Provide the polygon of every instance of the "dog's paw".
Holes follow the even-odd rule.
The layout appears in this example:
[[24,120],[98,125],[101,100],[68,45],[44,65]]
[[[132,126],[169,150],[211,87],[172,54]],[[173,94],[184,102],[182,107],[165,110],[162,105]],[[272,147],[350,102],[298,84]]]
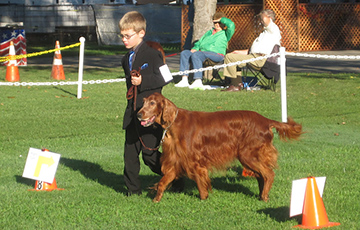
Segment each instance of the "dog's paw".
[[158,183],[156,183],[151,187],[149,187],[147,188],[153,191],[157,191],[158,189]]

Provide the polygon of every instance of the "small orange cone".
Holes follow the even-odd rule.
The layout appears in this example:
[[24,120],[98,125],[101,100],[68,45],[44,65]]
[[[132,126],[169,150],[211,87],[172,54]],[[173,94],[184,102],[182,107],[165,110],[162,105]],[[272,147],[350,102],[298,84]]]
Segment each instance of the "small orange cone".
[[[57,188],[57,184],[55,178],[51,184],[44,181],[41,181],[37,180],[35,184],[35,188],[33,189],[28,190],[30,191],[46,191],[61,190],[65,190],[61,188]],[[44,148],[42,151],[49,151],[49,150]]]
[[294,226],[294,227],[306,229],[318,229],[326,227],[330,227],[340,225],[340,223],[329,222],[326,212],[324,204],[319,192],[318,187],[316,183],[315,177],[309,177],[307,181],[306,189],[305,194],[303,210],[302,223],[301,225]]
[[13,42],[14,41],[10,41],[9,54],[9,59],[7,68],[6,73],[6,81],[13,82],[20,81],[20,78],[18,69],[17,62],[15,58],[15,48]]
[[35,188],[28,191],[46,191],[61,190],[65,190],[61,188],[57,188],[57,184],[55,178],[54,178],[53,182],[51,184],[46,182],[37,180],[35,184]]
[[245,177],[255,177],[255,174],[251,171],[245,168],[244,168],[242,172],[242,176]]
[[[56,52],[55,50],[53,62],[52,71],[51,75],[53,79],[58,80],[65,80],[65,76],[63,67],[62,58],[60,50],[57,50]],[[60,49],[60,45],[59,41],[56,41],[55,49]]]

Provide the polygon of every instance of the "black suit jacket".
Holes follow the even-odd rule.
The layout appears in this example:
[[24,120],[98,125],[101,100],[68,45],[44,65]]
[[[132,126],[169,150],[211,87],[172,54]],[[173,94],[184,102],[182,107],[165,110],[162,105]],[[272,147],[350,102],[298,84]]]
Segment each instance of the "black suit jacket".
[[[142,107],[144,98],[156,92],[161,93],[162,87],[167,84],[164,80],[160,72],[159,67],[164,65],[162,55],[160,52],[150,47],[143,41],[136,53],[135,59],[133,62],[133,69],[138,71],[141,67],[140,73],[142,76],[142,80],[141,84],[137,88],[137,92],[136,109],[134,112],[134,98],[129,99],[125,112],[123,122],[123,129],[126,129],[131,122],[135,117],[138,110]],[[122,58],[122,66],[124,70],[126,78],[127,89],[129,90],[132,86],[131,81],[129,65],[129,52]]]

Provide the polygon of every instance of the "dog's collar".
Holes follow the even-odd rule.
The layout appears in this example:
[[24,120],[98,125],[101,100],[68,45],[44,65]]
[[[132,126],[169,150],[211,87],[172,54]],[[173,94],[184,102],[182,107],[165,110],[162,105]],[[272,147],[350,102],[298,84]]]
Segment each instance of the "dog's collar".
[[160,142],[161,145],[164,141],[165,136],[168,130],[175,121],[178,115],[178,113],[179,109],[177,109],[173,122],[169,124],[167,128],[165,129],[164,129],[161,141]]

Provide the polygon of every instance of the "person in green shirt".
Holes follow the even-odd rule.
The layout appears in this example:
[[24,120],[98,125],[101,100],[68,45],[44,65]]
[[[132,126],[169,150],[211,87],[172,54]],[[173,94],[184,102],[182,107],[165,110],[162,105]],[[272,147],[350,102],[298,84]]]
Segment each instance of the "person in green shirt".
[[[235,31],[235,24],[231,19],[227,18],[225,14],[221,12],[216,12],[213,17],[214,27],[208,31],[196,42],[191,50],[185,50],[181,52],[180,57],[180,71],[184,71],[189,70],[190,65],[190,61],[194,69],[199,69],[203,67],[203,62],[208,58],[215,62],[219,62],[223,61],[229,41],[233,35]],[[174,86],[178,87],[201,88],[203,87],[202,80],[203,72],[194,72],[194,82],[189,86],[188,75],[183,75],[181,81]]]

